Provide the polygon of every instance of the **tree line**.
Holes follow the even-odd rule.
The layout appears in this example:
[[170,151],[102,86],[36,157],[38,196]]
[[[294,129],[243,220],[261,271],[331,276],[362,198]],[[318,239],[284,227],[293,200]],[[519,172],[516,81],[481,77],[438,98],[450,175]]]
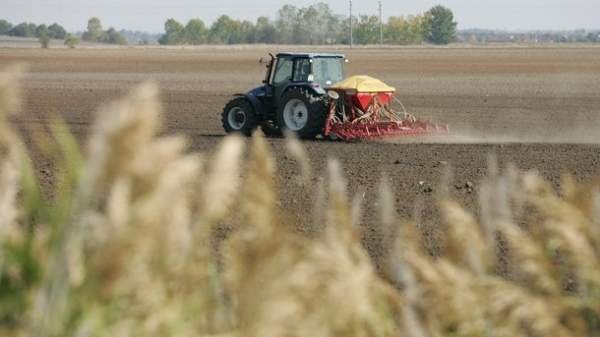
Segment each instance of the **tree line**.
[[[71,47],[75,47],[80,41],[79,37],[67,33],[64,27],[56,23],[49,25],[43,24],[37,25],[33,23],[25,22],[15,25],[5,20],[0,19],[0,35],[19,37],[38,38],[44,48],[48,47],[49,39],[65,40],[65,44]],[[85,41],[112,44],[126,45],[128,42],[124,35],[117,31],[112,27],[107,30],[103,30],[101,21],[95,17],[88,20],[87,30],[82,34],[81,39]]]
[[[256,43],[267,44],[350,44],[350,21],[348,17],[334,13],[327,4],[322,2],[306,7],[297,7],[293,5],[285,5],[278,10],[275,20],[265,16],[259,17],[255,22],[234,19],[226,15],[220,17],[209,27],[200,19],[189,20],[185,25],[172,18],[167,20],[164,25],[164,32],[157,41],[162,45],[239,44],[252,44]],[[384,44],[419,44],[423,43],[446,44],[455,40],[457,24],[450,9],[441,6],[437,6],[422,14],[411,16],[397,16],[388,18],[387,22],[381,23],[378,17],[373,15],[361,15],[352,17],[353,44],[378,44],[383,36]],[[38,37],[43,46],[47,46],[49,39],[66,39],[65,43],[72,47],[79,43],[79,37],[69,35],[63,27],[56,23],[49,26],[24,22],[14,26],[6,20],[0,20],[0,34],[21,37]],[[125,45],[128,41],[125,35],[111,27],[105,31],[99,18],[93,17],[88,20],[87,29],[81,36],[81,40],[92,42]]]
[[[272,44],[350,44],[350,19],[342,15],[335,14],[326,3],[319,3],[306,7],[298,7],[291,5],[285,5],[278,11],[275,21],[265,16],[258,18],[256,22],[235,19],[223,14],[209,27],[200,19],[189,20],[185,25],[170,17],[164,24],[165,33],[159,38],[159,43],[164,45],[237,44],[251,44],[255,43]],[[353,34],[353,44],[379,44],[383,31],[383,44],[418,44],[426,42],[437,44],[446,44],[455,40],[457,23],[451,10],[442,6],[437,6],[420,15],[390,17],[386,22],[380,23],[379,17],[372,15],[362,15],[352,18]]]
[[514,43],[535,44],[558,43],[596,43],[600,42],[600,30],[588,30],[580,29],[576,30],[552,31],[545,31],[541,30],[535,31],[514,31],[498,30],[476,29],[468,29],[457,32],[457,41],[465,43]]
[[52,39],[65,39],[67,36],[67,31],[60,25],[56,23],[49,25],[43,24],[37,25],[33,23],[25,22],[15,25],[5,20],[0,20],[0,35],[5,35],[19,37],[36,37],[38,38],[46,36]]

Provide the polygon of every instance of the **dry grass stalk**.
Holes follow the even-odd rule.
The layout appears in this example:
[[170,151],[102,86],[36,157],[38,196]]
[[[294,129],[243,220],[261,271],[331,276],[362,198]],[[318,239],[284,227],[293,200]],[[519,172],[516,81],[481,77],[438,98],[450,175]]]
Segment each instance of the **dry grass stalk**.
[[455,202],[447,200],[441,202],[441,207],[446,223],[449,224],[447,232],[446,249],[445,256],[450,259],[456,264],[472,272],[477,275],[484,275],[491,266],[493,259],[490,251],[490,247],[487,243],[485,237],[475,219]]
[[358,228],[362,222],[363,212],[363,204],[365,201],[365,196],[366,192],[359,190],[354,196],[352,200],[351,207],[351,220],[353,227]]
[[241,181],[240,176],[241,157],[244,147],[244,142],[239,136],[228,137],[220,144],[219,148],[209,167],[205,180],[202,198],[203,204],[202,211],[202,217],[209,222],[214,222],[226,215],[230,207],[234,206]]
[[286,130],[285,134],[286,142],[285,141],[287,151],[296,161],[299,165],[301,174],[300,177],[300,182],[306,185],[309,183],[312,176],[312,168],[310,160],[307,152],[305,148],[301,143],[295,134]]
[[[19,145],[15,135],[7,124],[8,115],[15,113],[19,110],[20,102],[20,93],[19,84],[20,71],[17,69],[7,69],[0,73],[0,215],[0,237],[12,236],[15,232],[15,226],[18,214],[16,200],[19,189],[18,185],[20,177],[20,173],[21,161]],[[2,258],[0,253],[0,264]]]
[[[90,157],[78,190],[82,198],[72,210],[74,229],[64,238],[68,251],[58,250],[56,262],[64,261],[60,256],[66,255],[67,273],[71,279],[70,296],[91,296],[84,308],[72,307],[76,302],[69,301],[64,315],[56,315],[52,318],[61,323],[80,310],[84,310],[76,322],[77,329],[90,330],[99,335],[165,335],[188,335],[193,331],[208,331],[213,328],[213,322],[203,321],[201,315],[191,318],[186,311],[209,303],[204,288],[197,288],[196,284],[206,284],[209,276],[205,268],[196,268],[195,263],[207,264],[205,260],[195,260],[200,255],[203,259],[207,254],[190,254],[197,249],[192,229],[196,218],[194,201],[200,195],[194,187],[201,168],[200,157],[185,154],[186,141],[178,137],[158,137],[161,111],[157,98],[158,91],[151,85],[143,85],[129,97],[102,110],[98,125],[90,143]],[[65,277],[51,273],[46,283],[51,291],[42,292],[42,312],[57,306],[51,296],[55,296],[54,286]],[[45,323],[36,330],[38,335],[54,335]],[[118,298],[118,309],[113,308]]]
[[580,285],[596,289],[600,288],[600,254],[594,234],[594,225],[592,221],[591,207],[583,207],[588,210],[586,214],[582,212],[582,208],[562,200],[552,191],[551,187],[538,176],[530,174],[524,177],[524,185],[528,194],[530,202],[539,210],[543,217],[542,224],[548,241],[546,245],[547,249],[560,251],[563,257],[567,259],[572,271],[582,284]]
[[352,219],[346,191],[346,182],[343,175],[341,165],[336,159],[329,159],[327,165],[329,177],[329,188],[327,210],[327,222],[326,233],[327,237],[334,239],[340,238],[349,243],[353,240],[354,233],[352,227]]
[[17,215],[16,208],[16,195],[18,191],[18,185],[21,157],[20,159],[17,138],[10,128],[7,124],[8,115],[15,113],[19,110],[20,104],[20,92],[18,80],[20,76],[19,70],[13,69],[8,69],[0,73],[0,172],[0,214],[2,214],[2,219],[0,219],[0,236],[11,231],[10,227],[15,224]]
[[[138,153],[144,150],[144,145],[149,144],[158,131],[161,123],[161,111],[157,86],[149,83],[138,87],[129,97],[105,106],[98,112],[95,126],[89,141],[89,160],[87,165],[86,174],[83,184],[93,190],[85,192],[101,195],[108,195],[102,188],[110,187],[121,175],[130,175],[145,164],[137,162],[131,158],[140,158]],[[159,165],[162,163],[153,163]]]
[[[407,281],[406,276],[398,277],[407,292],[412,288],[422,289],[419,303],[415,306],[430,334],[443,336],[449,333],[465,336],[493,335],[498,336],[583,336],[593,332],[600,310],[589,301],[597,301],[598,285],[595,281],[599,258],[591,239],[591,214],[585,215],[575,206],[557,197],[548,185],[535,174],[526,174],[518,183],[525,187],[527,194],[522,200],[541,213],[540,224],[529,224],[533,233],[510,222],[510,196],[507,187],[515,177],[502,176],[496,169],[491,169],[492,175],[484,183],[482,199],[483,217],[489,226],[479,226],[476,221],[456,204],[449,201],[441,202],[448,225],[447,236],[447,251],[439,259],[432,259],[415,245],[415,236],[405,229],[398,254],[398,263],[405,261],[397,270],[414,270],[416,282]],[[509,268],[514,272],[510,279],[496,273],[491,266],[493,255],[498,253],[486,238],[501,232],[507,242],[511,258]],[[564,288],[568,279],[575,283],[570,290]],[[581,316],[581,312],[587,312],[588,318]]]
[[314,230],[318,231],[322,231],[326,222],[326,203],[325,180],[323,177],[319,177],[315,186],[313,186],[313,200],[311,213],[311,225]]
[[345,187],[335,162],[330,165],[333,182],[330,186],[329,223],[328,235],[322,240],[311,240],[291,233],[266,212],[273,212],[274,198],[272,159],[262,137],[255,135],[243,200],[251,207],[244,207],[248,221],[246,226],[236,233],[229,243],[227,264],[229,289],[236,299],[240,336],[389,336],[395,333],[395,324],[391,310],[393,306],[393,292],[377,278],[366,255],[355,238],[343,192]]
[[19,112],[21,105],[21,92],[20,81],[25,69],[23,66],[16,65],[4,69],[0,69],[0,117],[4,123],[7,116]]

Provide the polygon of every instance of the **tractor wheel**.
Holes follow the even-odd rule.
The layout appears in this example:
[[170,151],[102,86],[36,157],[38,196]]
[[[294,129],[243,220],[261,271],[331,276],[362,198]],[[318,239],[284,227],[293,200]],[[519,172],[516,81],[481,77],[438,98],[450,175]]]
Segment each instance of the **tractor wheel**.
[[322,133],[325,123],[327,115],[327,107],[325,98],[304,89],[292,89],[283,95],[281,105],[278,109],[277,116],[278,124],[280,130],[289,130],[296,133],[299,137],[307,139],[313,138]]
[[245,97],[237,97],[230,101],[223,110],[222,115],[222,123],[223,127],[227,133],[238,132],[250,137],[252,133],[258,126],[258,119],[254,109]]

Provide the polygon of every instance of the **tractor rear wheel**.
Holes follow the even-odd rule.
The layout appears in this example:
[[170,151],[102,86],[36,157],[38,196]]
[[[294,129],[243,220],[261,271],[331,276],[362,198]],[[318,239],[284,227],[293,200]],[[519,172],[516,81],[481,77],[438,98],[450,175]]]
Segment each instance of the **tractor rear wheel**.
[[289,130],[296,133],[299,137],[307,139],[315,137],[323,132],[324,127],[327,115],[327,107],[325,98],[309,91],[304,89],[299,88],[297,89],[292,89],[284,94],[282,98],[282,103],[277,112],[277,119],[280,130]]
[[230,101],[223,110],[222,115],[222,123],[223,127],[227,133],[238,132],[244,134],[242,135],[250,136],[254,130],[258,127],[258,119],[255,110],[245,97],[237,97]]

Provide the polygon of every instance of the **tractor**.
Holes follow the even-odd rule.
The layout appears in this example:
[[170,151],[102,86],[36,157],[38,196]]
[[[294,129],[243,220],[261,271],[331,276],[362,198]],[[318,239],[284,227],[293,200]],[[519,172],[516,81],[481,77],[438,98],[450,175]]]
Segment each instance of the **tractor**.
[[376,79],[366,76],[356,76],[344,79],[344,63],[348,61],[343,54],[311,53],[280,53],[275,56],[269,54],[270,58],[266,63],[267,70],[263,85],[252,90],[245,94],[237,94],[224,108],[222,114],[222,123],[226,133],[237,132],[249,136],[259,126],[267,136],[279,135],[285,130],[296,133],[299,137],[307,139],[319,136],[342,140],[369,139],[392,136],[413,135],[448,132],[448,127],[419,120],[405,112],[401,114],[394,111],[391,107],[395,89]]

